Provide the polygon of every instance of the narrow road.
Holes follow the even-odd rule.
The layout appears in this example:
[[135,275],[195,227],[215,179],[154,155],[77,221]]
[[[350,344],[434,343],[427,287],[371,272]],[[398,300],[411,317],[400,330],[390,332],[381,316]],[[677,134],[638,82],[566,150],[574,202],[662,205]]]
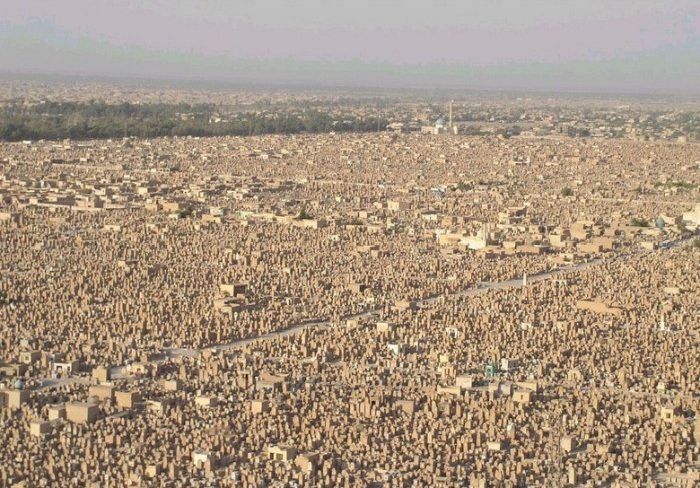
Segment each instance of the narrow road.
[[[257,342],[292,335],[309,328],[322,327],[329,327],[333,324],[331,320],[321,320],[309,319],[280,330],[263,334],[255,337],[240,339],[209,347],[204,349],[228,350],[239,348]],[[452,293],[436,295],[416,300],[416,304],[420,306],[436,302],[442,297],[446,298],[462,296],[475,296],[483,294],[491,290],[500,290],[508,288],[519,288],[525,285],[522,278],[513,278],[513,279],[496,282],[486,282],[474,287]],[[654,252],[640,249],[626,254],[620,254],[607,259],[601,258],[561,267],[548,271],[527,275],[527,285],[546,280],[571,271],[580,271],[613,259],[627,259],[632,256]],[[370,317],[379,313],[383,307],[358,313],[341,316],[340,320],[350,320]],[[196,355],[199,351],[192,348],[174,348],[166,350],[171,358],[186,355]],[[682,238],[672,242],[665,248],[659,248],[655,251],[669,250],[691,240],[692,237]]]
[[[258,342],[296,334],[306,329],[332,326],[332,321],[325,319],[309,319],[282,329],[253,337],[239,339],[201,349],[191,348],[165,348],[163,358],[152,361],[153,364],[180,357],[195,357],[203,350],[210,349],[225,351],[241,348],[246,345]],[[691,240],[695,236],[691,236],[671,242],[668,246],[659,248],[655,251],[638,250],[623,254],[619,254],[610,258],[599,258],[527,276],[527,285],[547,280],[565,273],[583,270],[600,264],[606,261],[620,260],[643,254],[668,250]],[[500,290],[512,288],[520,288],[524,286],[522,277],[502,281],[481,283],[477,286],[456,292],[431,296],[415,301],[418,306],[434,303],[443,298],[476,296],[484,294],[492,290]],[[44,379],[41,385],[33,389],[41,389],[79,382],[85,378],[70,377],[57,379]],[[383,307],[343,316],[339,320],[347,320],[368,318],[379,313]],[[122,378],[128,375],[128,365],[112,367],[111,372],[112,378],[117,379]]]
[[[332,321],[324,319],[319,320],[310,319],[276,331],[266,333],[255,337],[239,339],[205,348],[225,351],[239,348],[252,343],[293,335],[310,328],[327,327],[332,326]],[[522,278],[515,278],[508,280],[482,283],[478,286],[452,293],[436,295],[416,300],[416,305],[421,306],[435,302],[443,298],[473,296],[481,295],[491,290],[500,290],[510,288],[520,288],[524,286]],[[606,258],[599,258],[588,261],[570,265],[547,271],[534,274],[527,276],[527,285],[543,281],[571,271],[579,271],[595,266],[604,262]],[[184,356],[195,356],[201,351],[193,348],[172,348],[166,349],[167,357],[172,358]],[[383,307],[358,313],[341,316],[340,320],[348,320],[366,318],[379,314]],[[640,250],[627,254],[618,255],[608,260],[617,259],[626,259],[632,256],[655,251]],[[689,240],[689,237],[672,242],[667,249],[660,248],[656,251],[669,249]]]

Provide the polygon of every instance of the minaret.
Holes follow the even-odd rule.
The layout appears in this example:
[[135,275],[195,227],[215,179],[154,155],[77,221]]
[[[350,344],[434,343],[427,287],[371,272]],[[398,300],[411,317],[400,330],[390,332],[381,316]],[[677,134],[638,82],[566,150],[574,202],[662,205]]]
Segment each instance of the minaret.
[[523,275],[522,282],[522,286],[525,287],[527,286],[527,273],[524,273]]
[[453,101],[452,99],[449,103],[449,120],[448,127],[450,131],[452,130],[453,126]]

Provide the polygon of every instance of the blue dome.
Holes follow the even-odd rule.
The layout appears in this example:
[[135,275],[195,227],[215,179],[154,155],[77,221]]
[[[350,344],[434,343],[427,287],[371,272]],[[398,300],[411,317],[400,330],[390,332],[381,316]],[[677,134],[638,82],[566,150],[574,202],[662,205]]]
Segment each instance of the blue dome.
[[15,383],[14,386],[15,389],[24,389],[25,383],[23,379],[19,378],[18,378]]

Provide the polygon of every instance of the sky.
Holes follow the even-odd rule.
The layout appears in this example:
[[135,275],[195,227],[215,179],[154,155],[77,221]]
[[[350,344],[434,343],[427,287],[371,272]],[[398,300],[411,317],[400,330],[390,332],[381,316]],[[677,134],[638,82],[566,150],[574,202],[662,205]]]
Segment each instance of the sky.
[[47,74],[254,83],[552,91],[643,93],[700,93],[700,0],[185,0],[0,0],[0,72],[22,74]]

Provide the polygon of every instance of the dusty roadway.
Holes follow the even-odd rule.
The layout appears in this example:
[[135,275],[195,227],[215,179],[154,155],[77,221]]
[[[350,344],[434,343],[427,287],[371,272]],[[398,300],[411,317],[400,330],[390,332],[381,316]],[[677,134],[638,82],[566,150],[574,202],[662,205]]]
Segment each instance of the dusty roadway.
[[[280,330],[253,337],[240,339],[216,345],[212,345],[204,349],[186,348],[165,348],[163,357],[152,361],[152,363],[162,362],[166,360],[186,356],[195,356],[205,349],[228,350],[240,348],[248,344],[296,334],[308,328],[329,327],[333,325],[333,320],[323,319],[319,320],[309,319]],[[609,258],[600,258],[527,276],[527,285],[547,280],[568,272],[583,270],[607,261],[626,259],[632,256],[653,252],[659,252],[673,248],[691,240],[692,236],[674,241],[667,247],[661,247],[654,251],[639,250],[624,254],[618,254]],[[476,286],[453,293],[428,297],[415,301],[418,306],[434,303],[444,298],[463,296],[476,296],[486,293],[491,290],[498,290],[524,287],[523,277],[496,282],[483,282]],[[75,383],[89,383],[89,379],[85,377],[70,377],[66,378],[42,379],[40,385],[33,389],[37,390]],[[369,310],[355,314],[343,315],[338,319],[342,321],[353,319],[370,317],[379,313],[384,307]],[[112,378],[116,379],[128,376],[128,365],[122,365],[111,368]]]

